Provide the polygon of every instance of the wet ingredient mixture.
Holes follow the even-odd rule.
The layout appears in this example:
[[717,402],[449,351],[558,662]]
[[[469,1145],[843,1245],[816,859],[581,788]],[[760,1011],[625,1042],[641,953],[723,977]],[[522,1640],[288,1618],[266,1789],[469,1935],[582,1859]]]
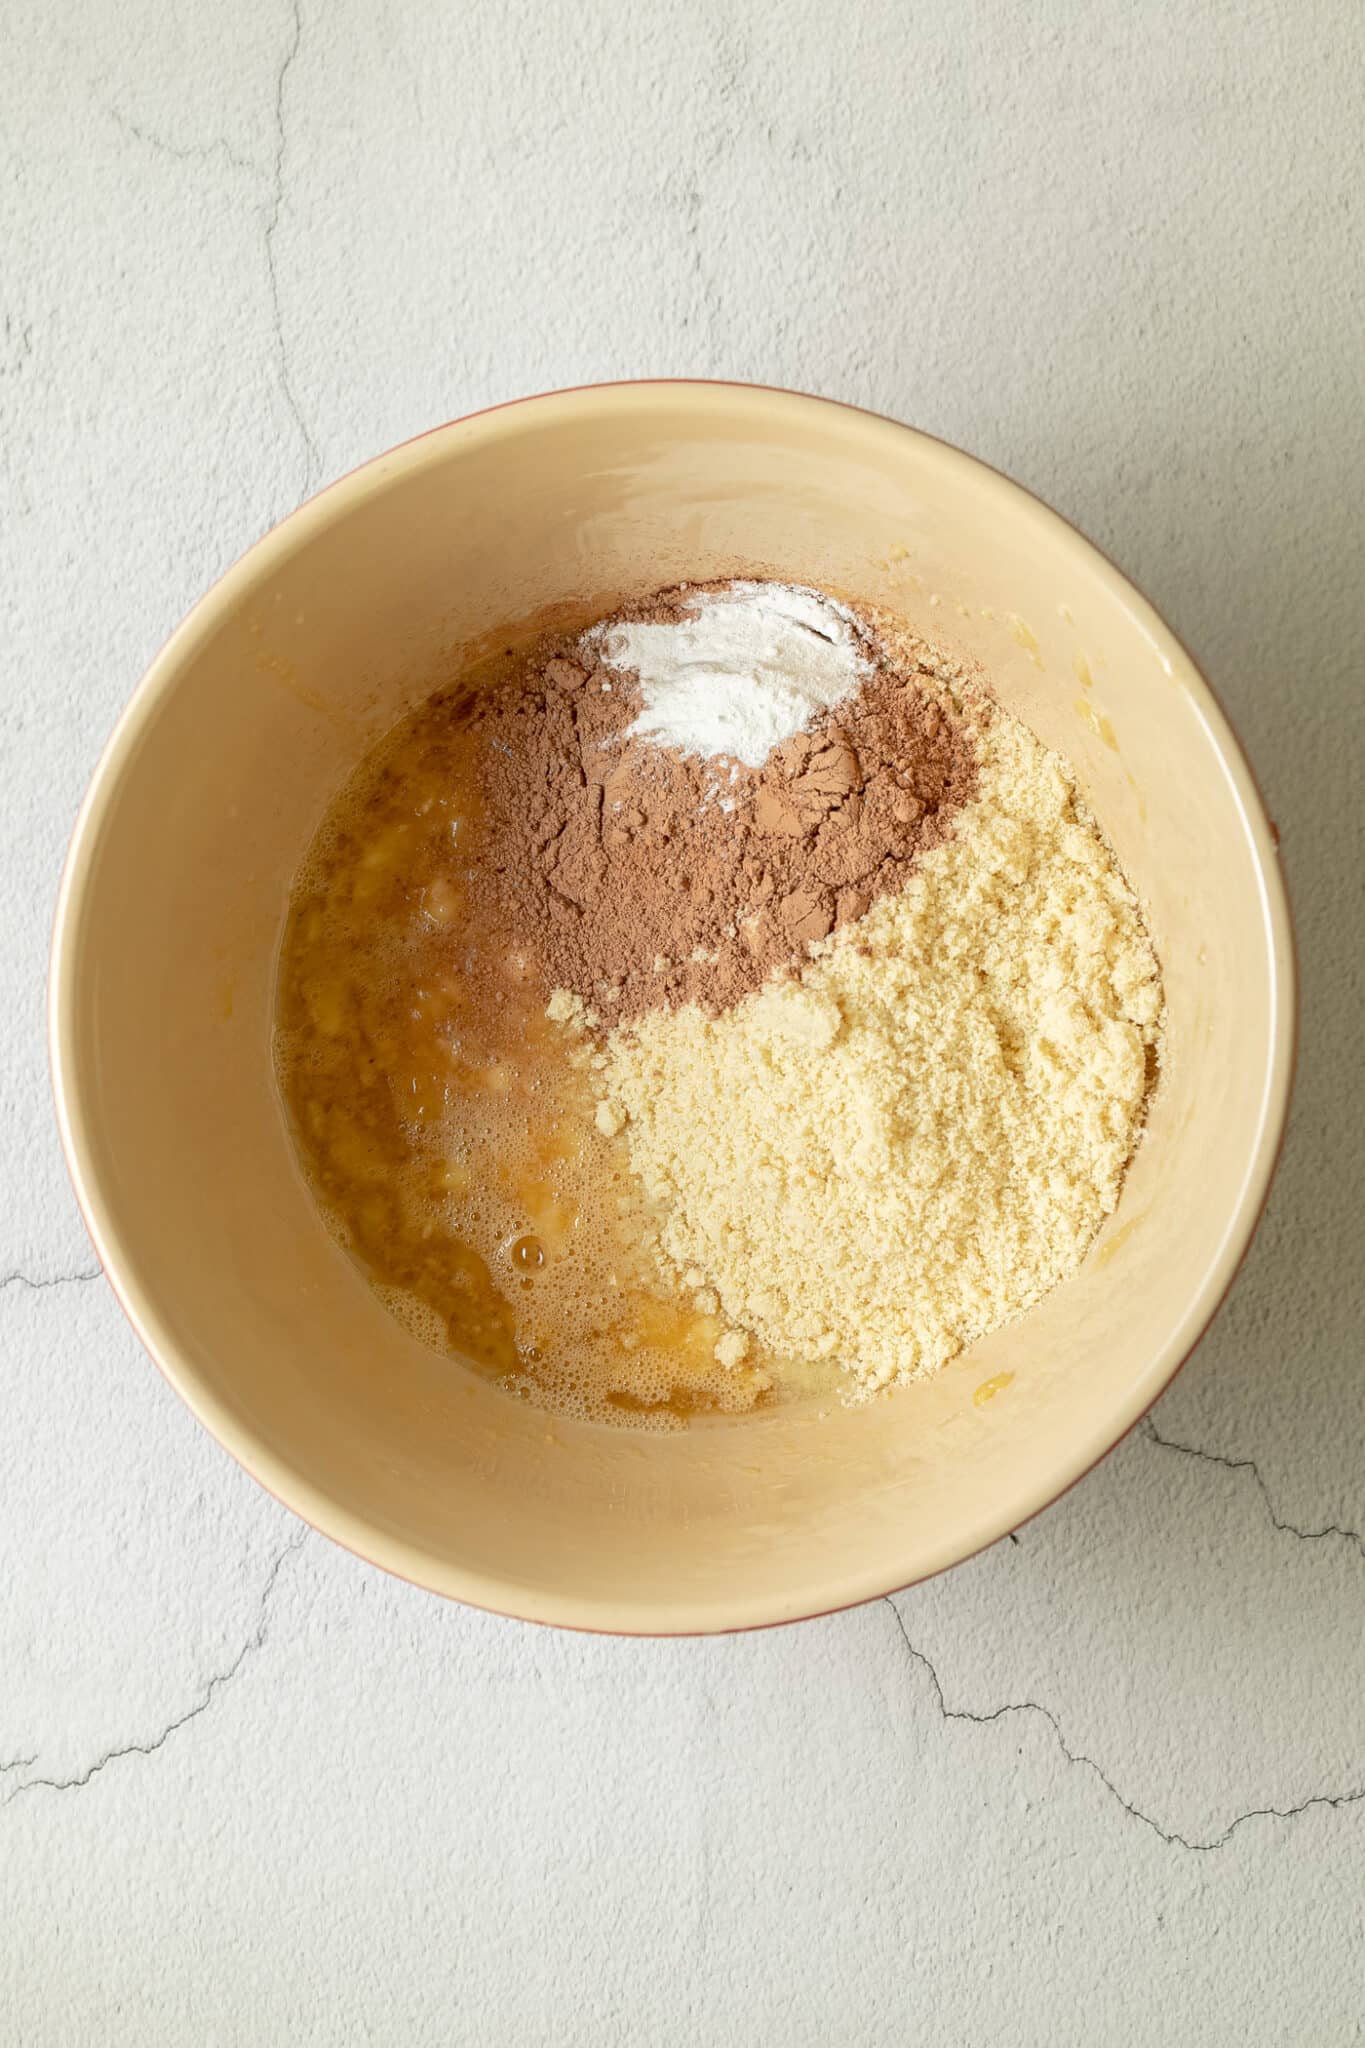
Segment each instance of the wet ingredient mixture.
[[585,630],[491,665],[426,704],[366,762],[326,819],[295,892],[280,978],[279,1070],[304,1162],[331,1223],[408,1326],[546,1407],[601,1419],[670,1427],[703,1410],[738,1412],[813,1391],[854,1396],[933,1369],[1073,1272],[1118,1195],[1157,1072],[1160,974],[1137,904],[1064,766],[966,674],[896,623],[810,591],[752,582],[665,591]]
[[384,743],[336,800],[297,882],[281,960],[276,1048],[281,1083],[307,1175],[333,1231],[360,1262],[394,1314],[419,1338],[456,1354],[511,1391],[565,1413],[672,1425],[701,1410],[743,1411],[769,1391],[766,1374],[722,1365],[714,1354],[728,1330],[712,1297],[681,1298],[665,1284],[650,1249],[656,1226],[623,1148],[602,1134],[591,1076],[566,1056],[562,1030],[546,1016],[546,996],[526,948],[470,918],[468,850],[486,842],[474,707],[509,684],[497,665],[458,695],[434,698]]

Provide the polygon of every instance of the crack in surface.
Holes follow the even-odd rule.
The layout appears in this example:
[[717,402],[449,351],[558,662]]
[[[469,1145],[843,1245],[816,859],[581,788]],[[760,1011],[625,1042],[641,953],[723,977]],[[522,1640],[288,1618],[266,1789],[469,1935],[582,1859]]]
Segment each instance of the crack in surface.
[[1307,1528],[1284,1519],[1277,1513],[1269,1488],[1256,1462],[1249,1458],[1235,1458],[1202,1449],[1164,1436],[1149,1416],[1144,1425],[1144,1433],[1154,1446],[1181,1456],[1214,1465],[1233,1473],[1250,1473],[1261,1496],[1271,1523],[1277,1532],[1289,1535],[1306,1542],[1316,1542],[1331,1538],[1338,1538],[1350,1544],[1365,1557],[1365,1534],[1349,1526],[1333,1523],[1314,1528]]
[[1202,1854],[1222,1849],[1242,1827],[1254,1819],[1292,1820],[1314,1808],[1348,1808],[1365,1802],[1365,1786],[1334,1794],[1316,1794],[1288,1808],[1257,1806],[1236,1815],[1218,1835],[1202,1841],[1163,1827],[1157,1820],[1130,1802],[1096,1761],[1068,1744],[1060,1723],[1051,1710],[1037,1701],[1008,1702],[984,1713],[948,1706],[936,1669],[926,1654],[913,1644],[903,1618],[890,1595],[882,1597],[892,1613],[908,1657],[928,1675],[942,1721],[961,1721],[982,1727],[1018,1715],[1036,1715],[1047,1723],[1067,1764],[1086,1767],[1129,1817],[1141,1823],[1166,1845]]
[[[24,1794],[40,1788],[60,1793],[84,1787],[110,1764],[130,1756],[150,1757],[164,1747],[170,1737],[206,1712],[217,1696],[234,1680],[251,1657],[263,1648],[269,1635],[270,1611],[280,1573],[287,1559],[298,1552],[309,1533],[303,1529],[292,1536],[273,1559],[258,1599],[255,1627],[229,1662],[205,1681],[192,1705],[171,1720],[154,1738],[114,1746],[95,1759],[85,1770],[69,1778],[32,1777],[15,1786],[0,1804],[7,1807]],[[14,1769],[35,1759],[18,1759],[3,1768]]]
[[700,327],[703,347],[713,345],[715,325],[721,316],[721,299],[707,260],[707,240],[702,228],[710,185],[734,151],[736,137],[743,125],[743,110],[739,107],[750,62],[749,36],[743,28],[726,20],[710,36],[712,71],[708,89],[711,106],[706,131],[700,137],[687,165],[673,165],[665,172],[659,189],[666,209],[681,231],[682,246],[680,267],[695,289],[695,305],[683,298],[678,309],[679,323],[684,332]]
[[98,1266],[93,1269],[44,1277],[34,1277],[20,1269],[13,1269],[0,1277],[0,1293],[14,1287],[34,1292],[69,1286],[87,1284],[102,1278],[102,1269]]
[[17,376],[33,353],[33,322],[19,320],[14,314],[6,312],[3,327],[4,355],[0,362],[0,377]]
[[216,138],[212,143],[193,145],[176,145],[136,122],[112,105],[104,109],[120,129],[154,152],[178,162],[188,163],[224,160],[232,167],[247,173],[256,173],[260,167],[238,154],[224,138]]
[[292,35],[275,80],[274,141],[269,208],[263,230],[277,361],[277,379],[280,393],[302,441],[305,459],[302,497],[308,496],[320,471],[320,454],[304,415],[290,372],[289,353],[284,333],[275,240],[283,208],[286,135],[284,112],[285,92],[287,77],[299,53],[302,36],[301,0],[291,0]]

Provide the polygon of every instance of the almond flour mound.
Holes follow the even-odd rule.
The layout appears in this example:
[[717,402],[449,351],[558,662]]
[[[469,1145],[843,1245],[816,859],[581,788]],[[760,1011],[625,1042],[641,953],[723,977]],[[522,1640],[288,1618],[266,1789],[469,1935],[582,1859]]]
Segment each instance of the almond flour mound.
[[714,1289],[726,1322],[779,1358],[832,1358],[862,1391],[931,1373],[976,1338],[1025,1310],[1076,1269],[1117,1196],[1143,1120],[1164,1006],[1158,964],[1135,899],[1063,763],[1014,718],[978,697],[966,706],[980,756],[977,794],[958,814],[952,837],[925,854],[904,887],[810,950],[799,976],[772,981],[728,1011],[709,1017],[694,1003],[618,1025],[592,1060],[606,1127],[624,1132],[632,1165],[660,1218],[660,1253],[665,1267]]

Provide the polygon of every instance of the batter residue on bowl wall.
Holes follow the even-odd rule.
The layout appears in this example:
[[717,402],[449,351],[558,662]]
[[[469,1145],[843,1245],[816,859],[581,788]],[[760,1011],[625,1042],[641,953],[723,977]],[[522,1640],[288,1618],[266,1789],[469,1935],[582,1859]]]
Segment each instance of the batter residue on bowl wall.
[[281,961],[277,1057],[304,1168],[333,1227],[409,1327],[547,1408],[602,1419],[671,1427],[700,1410],[739,1412],[811,1392],[859,1394],[930,1371],[1074,1272],[1118,1196],[1154,1080],[1162,1007],[1159,968],[1137,904],[1064,764],[969,677],[893,620],[807,590],[754,582],[668,590],[582,632],[485,665],[424,705],[377,749],[335,801],[297,883]]

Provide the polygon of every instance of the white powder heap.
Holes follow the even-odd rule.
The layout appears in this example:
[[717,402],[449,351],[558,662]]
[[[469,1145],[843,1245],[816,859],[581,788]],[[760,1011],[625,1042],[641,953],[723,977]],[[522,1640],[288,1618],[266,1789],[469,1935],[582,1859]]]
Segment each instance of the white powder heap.
[[818,714],[854,692],[872,668],[850,611],[812,590],[769,582],[737,581],[722,587],[699,590],[684,603],[685,618],[673,622],[605,622],[584,636],[612,665],[638,672],[645,707],[628,731],[685,754],[706,757],[729,756],[758,769],[774,748],[804,730]]

